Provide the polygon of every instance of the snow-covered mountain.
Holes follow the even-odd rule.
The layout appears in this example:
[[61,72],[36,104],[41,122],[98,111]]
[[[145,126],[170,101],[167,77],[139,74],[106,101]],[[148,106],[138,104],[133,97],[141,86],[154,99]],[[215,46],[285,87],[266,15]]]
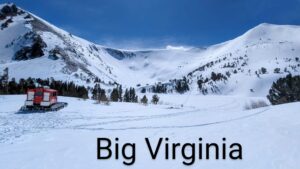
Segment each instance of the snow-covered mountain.
[[88,79],[94,79],[98,77],[106,83],[117,81],[118,76],[114,75],[119,71],[114,69],[120,66],[116,59],[111,57],[105,48],[92,43],[77,37],[50,24],[42,19],[11,4],[0,5],[1,11],[0,23],[1,27],[0,36],[0,51],[1,59],[0,57],[1,68],[7,67],[11,70],[9,73],[10,77],[20,78],[29,77],[43,78],[52,77],[59,80],[68,80],[75,81],[78,83],[82,83]]
[[12,4],[0,5],[1,12],[0,17],[0,71],[8,66],[10,78],[15,77],[16,79],[29,77],[38,77],[43,78],[52,77],[59,80],[73,81],[79,84],[86,84],[88,78],[92,83],[97,77],[107,86],[116,82],[126,87],[133,86],[138,86],[142,87],[159,83],[174,86],[174,79],[187,78],[192,92],[197,93],[231,94],[244,95],[265,96],[271,86],[272,82],[288,73],[299,74],[300,68],[300,26],[283,25],[261,24],[242,35],[232,40],[205,48],[170,48],[156,50],[140,51],[119,50],[98,45],[75,36],[54,26],[40,18]]

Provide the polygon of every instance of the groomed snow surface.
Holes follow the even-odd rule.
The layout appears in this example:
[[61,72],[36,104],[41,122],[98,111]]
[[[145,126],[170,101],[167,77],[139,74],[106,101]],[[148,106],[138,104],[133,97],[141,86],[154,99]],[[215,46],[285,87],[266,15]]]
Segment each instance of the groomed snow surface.
[[[25,95],[11,96],[0,96],[0,169],[81,169],[85,168],[92,169],[149,168],[209,168],[216,169],[220,168],[237,169],[264,169],[268,168],[275,169],[298,169],[300,162],[300,103],[294,103],[248,110],[244,109],[245,105],[251,101],[264,100],[263,98],[255,98],[230,96],[174,95],[160,95],[161,101],[160,105],[152,105],[144,106],[140,104],[122,103],[111,103],[110,105],[94,104],[94,101],[74,98],[61,97],[60,99],[69,103],[68,107],[57,112],[18,114],[18,109],[22,106],[25,99]],[[203,137],[203,143],[213,142],[222,144],[222,138],[226,137],[228,145],[237,141],[243,148],[243,160],[214,160],[196,160],[195,164],[188,167],[182,164],[183,159],[178,151],[178,160],[164,160],[163,155],[163,149],[161,149],[156,160],[152,160],[146,146],[144,138],[148,137],[155,143],[159,137],[169,137],[169,142],[192,143],[198,143],[198,138]],[[129,167],[122,164],[122,157],[118,160],[112,159],[103,161],[97,160],[96,137],[108,137],[112,140],[118,136],[120,143],[131,142],[136,143],[136,162]]]

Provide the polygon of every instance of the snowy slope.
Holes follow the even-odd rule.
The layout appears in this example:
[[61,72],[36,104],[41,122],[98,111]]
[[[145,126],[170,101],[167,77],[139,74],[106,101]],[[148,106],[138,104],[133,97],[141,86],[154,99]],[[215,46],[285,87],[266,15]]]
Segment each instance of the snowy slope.
[[[97,45],[75,36],[54,26],[40,18],[19,8],[17,13],[10,13],[4,18],[0,19],[0,25],[7,22],[11,17],[12,23],[8,23],[7,27],[0,30],[0,73],[3,68],[9,67],[9,75],[16,78],[37,77],[43,78],[54,77],[55,79],[73,81],[77,83],[87,85],[86,80],[89,79],[93,82],[96,77],[101,79],[103,83],[116,82],[126,87],[131,87],[152,85],[159,82],[172,85],[169,80],[179,79],[184,76],[189,79],[190,86],[192,93],[217,94],[228,94],[258,96],[265,96],[273,81],[289,73],[299,74],[300,68],[300,26],[284,25],[261,24],[242,35],[232,40],[205,48],[181,48],[169,46],[165,49],[142,51],[134,51],[114,49]],[[32,53],[28,52],[28,48],[32,50],[35,43],[39,45],[43,53],[38,50]],[[222,74],[222,79],[212,80],[212,72]],[[201,90],[197,86],[198,79],[203,81]],[[262,72],[260,68],[266,68],[266,73]]]
[[[118,160],[113,159],[101,161],[96,159],[96,137],[119,138],[120,143],[131,142],[136,143],[136,162],[130,168],[215,168],[230,169],[234,168],[253,169],[263,169],[267,168],[278,169],[298,169],[300,156],[300,136],[299,132],[300,128],[299,115],[300,104],[296,103],[267,107],[245,111],[243,107],[250,100],[260,100],[265,98],[254,98],[230,96],[210,96],[190,95],[184,107],[178,107],[186,98],[181,95],[161,95],[163,104],[144,106],[139,104],[123,103],[113,103],[109,106],[95,104],[90,100],[85,101],[74,98],[61,97],[60,99],[69,103],[68,107],[58,112],[23,114],[18,114],[16,109],[24,103],[25,96],[0,96],[0,107],[6,107],[0,110],[0,168],[10,169],[17,168],[29,169],[40,168],[49,169],[56,168],[65,169],[72,168],[76,169],[89,168],[103,168],[120,169],[129,167],[122,164],[122,157]],[[164,149],[160,150],[156,160],[152,160],[145,145],[144,137],[149,137],[153,143],[160,137],[169,137],[169,142],[192,143],[198,143],[198,138],[203,137],[203,143],[211,142],[222,143],[222,138],[226,136],[227,144],[239,142],[243,148],[243,160],[214,160],[196,159],[192,166],[186,166],[182,164],[183,159],[178,148],[176,160],[164,160]]]
[[[5,18],[0,20],[1,25],[9,20],[11,20],[7,27],[2,28],[0,31],[1,42],[0,40],[0,57],[1,68],[9,67],[10,70],[9,75],[16,78],[37,77],[43,78],[52,77],[59,80],[67,80],[74,81],[78,83],[84,83],[87,78],[92,80],[97,77],[104,81],[106,83],[116,81],[116,75],[114,75],[111,65],[115,67],[119,67],[117,60],[111,57],[105,50],[105,49],[92,43],[72,35],[52,25],[38,17],[22,9],[18,8],[16,13],[8,13]],[[30,56],[34,53],[33,46],[37,40],[43,54],[37,54],[34,56]],[[13,4],[2,5],[13,8]],[[25,51],[29,48],[31,51]]]
[[[209,48],[203,55],[206,59],[207,63],[214,61],[213,65],[205,67],[205,71],[197,70],[191,74],[194,78],[201,76],[209,78],[211,72],[226,74],[226,72],[230,72],[230,76],[227,76],[228,80],[224,82],[211,82],[215,85],[217,85],[222,93],[241,94],[260,95],[262,96],[266,94],[273,81],[289,73],[295,74],[299,74],[300,68],[300,26],[281,25],[261,24],[237,38],[219,45],[216,45]],[[266,74],[261,73],[261,68],[266,68]],[[274,70],[279,67],[279,71],[275,73]],[[249,91],[253,88],[253,92]]]
[[[202,79],[204,82],[207,77],[207,82],[203,84],[201,92],[206,89],[208,93],[225,94],[237,94],[245,95],[262,96],[266,95],[272,83],[273,82],[289,73],[295,74],[299,74],[300,70],[300,26],[283,25],[261,24],[242,35],[232,40],[203,49],[199,49],[195,48],[183,50],[166,50],[146,52],[138,52],[136,58],[123,59],[127,65],[138,74],[142,74],[143,80],[139,82],[143,84],[150,83],[153,78],[155,82],[167,82],[171,79],[187,76],[190,81],[193,91],[197,93],[199,92],[197,84],[197,79]],[[213,81],[211,77],[212,72],[220,73],[226,77],[226,81],[224,79]],[[261,73],[261,68],[266,68],[266,73]],[[276,68],[280,71],[274,72]]]

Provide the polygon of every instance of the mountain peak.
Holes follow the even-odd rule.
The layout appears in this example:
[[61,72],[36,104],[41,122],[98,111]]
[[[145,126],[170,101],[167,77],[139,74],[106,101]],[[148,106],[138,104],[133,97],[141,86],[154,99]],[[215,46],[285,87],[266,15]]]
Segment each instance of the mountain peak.
[[[300,31],[299,26],[283,25],[278,25],[263,23],[251,29],[242,35],[230,41],[204,49],[169,46],[163,50],[129,51],[100,46],[75,36],[22,9],[11,3],[0,4],[0,71],[8,67],[10,71],[9,76],[16,79],[32,77],[37,78],[53,78],[57,80],[71,81],[77,84],[82,84],[91,86],[95,83],[101,82],[103,86],[109,88],[117,84],[129,87],[137,86],[151,89],[156,84],[167,84],[174,87],[176,80],[186,77],[193,86],[193,90],[199,92],[200,89],[195,88],[197,82],[202,80],[201,91],[205,93],[248,93],[257,95],[266,93],[274,79],[283,75],[288,72],[300,72],[300,66],[299,58]],[[246,83],[245,78],[252,79],[251,83]],[[259,84],[264,80],[267,81],[263,87]]]
[[233,40],[235,44],[250,45],[265,43],[275,43],[287,41],[292,42],[299,42],[300,44],[300,38],[299,31],[300,33],[300,28],[299,26],[291,25],[279,25],[267,23],[262,23],[249,30],[242,35],[238,37]]
[[18,14],[18,12],[19,12],[23,11],[14,4],[12,3],[6,3],[4,4],[0,4],[0,12],[1,18],[5,16],[14,16]]

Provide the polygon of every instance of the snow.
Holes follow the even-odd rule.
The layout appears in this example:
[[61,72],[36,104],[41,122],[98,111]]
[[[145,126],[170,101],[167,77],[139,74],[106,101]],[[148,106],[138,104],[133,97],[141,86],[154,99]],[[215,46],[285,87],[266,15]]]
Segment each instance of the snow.
[[[129,168],[253,168],[260,169],[271,168],[275,169],[284,168],[294,169],[298,168],[300,156],[299,150],[300,128],[299,115],[300,103],[294,103],[248,110],[243,107],[250,101],[264,100],[264,98],[256,97],[226,96],[176,95],[172,95],[160,95],[161,101],[160,105],[152,105],[144,106],[140,104],[122,103],[112,103],[108,106],[96,104],[90,100],[83,100],[75,98],[60,97],[60,101],[65,101],[69,103],[68,107],[57,112],[18,114],[17,109],[22,105],[25,98],[24,95],[0,97],[0,168],[10,169],[15,168],[31,169],[37,167],[46,169],[51,168],[128,168],[122,164],[122,159],[117,160],[113,159],[101,161],[96,159],[96,137],[119,138],[120,143],[133,142],[137,143],[136,162]],[[212,142],[221,143],[222,138],[226,137],[228,143],[237,142],[243,146],[243,160],[239,161],[231,160],[196,160],[194,165],[187,167],[181,163],[183,159],[179,156],[177,160],[165,160],[160,153],[157,160],[151,160],[144,143],[144,137],[149,137],[153,142],[160,137],[168,137],[170,141],[183,143],[190,142],[197,142],[198,138],[202,137],[204,142]]]
[[[112,73],[116,76],[116,80],[120,83],[126,86],[134,86],[138,84],[144,86],[148,84],[153,84],[157,82],[167,82],[171,79],[178,78],[185,76],[197,68],[208,63],[227,57],[226,60],[199,74],[209,77],[212,71],[225,74],[228,69],[222,68],[223,64],[234,61],[234,59],[245,55],[249,56],[248,65],[243,68],[239,65],[236,69],[240,68],[244,70],[244,73],[242,72],[232,76],[228,81],[222,94],[237,94],[257,96],[265,96],[274,80],[286,75],[286,73],[278,74],[274,74],[273,70],[278,67],[283,71],[286,67],[292,74],[299,74],[299,66],[294,70],[290,70],[289,66],[300,64],[295,62],[295,57],[299,56],[300,43],[299,40],[299,27],[295,26],[287,26],[269,25],[263,24],[247,32],[243,35],[231,41],[215,46],[209,47],[206,49],[199,49],[195,48],[178,50],[178,48],[169,48],[165,50],[153,50],[148,52],[140,51],[135,51],[136,57],[126,58],[120,61],[109,60],[105,60],[105,63],[111,63]],[[254,72],[263,67],[267,67],[268,74],[257,78]],[[195,85],[197,77],[197,74],[191,80]],[[253,79],[249,84],[244,77]],[[293,34],[295,38],[289,38],[288,33]],[[260,34],[256,32],[268,32],[268,34]],[[244,75],[249,71],[252,71],[248,76]],[[250,88],[257,92],[251,93]],[[292,59],[288,63],[286,59]],[[197,89],[194,88],[194,92],[197,93]],[[222,84],[215,84],[218,86],[222,86]],[[234,85],[237,80],[238,84]]]
[[[187,76],[190,83],[190,91],[182,95],[173,93],[159,95],[161,101],[156,105],[150,104],[146,106],[133,103],[110,103],[110,105],[95,104],[93,100],[85,100],[74,98],[62,97],[58,99],[69,103],[69,106],[57,112],[19,114],[18,109],[24,104],[25,96],[21,95],[0,96],[0,168],[9,169],[20,168],[25,169],[42,168],[46,169],[59,168],[106,168],[113,169],[125,168],[121,159],[117,160],[112,159],[104,161],[96,160],[96,139],[100,137],[119,138],[120,143],[133,142],[137,144],[137,158],[135,163],[131,168],[247,168],[263,169],[267,168],[278,169],[297,169],[300,164],[300,123],[300,102],[274,106],[270,106],[249,110],[245,110],[246,105],[259,101],[269,104],[266,96],[273,82],[289,73],[299,76],[300,68],[300,61],[296,61],[296,57],[300,58],[300,27],[291,25],[276,25],[264,23],[231,40],[205,48],[199,48],[168,45],[165,49],[137,50],[119,50],[119,52],[132,52],[133,56],[124,58],[109,54],[106,47],[95,44],[67,32],[30,13],[30,12],[12,17],[13,22],[0,31],[0,72],[7,67],[9,68],[9,77],[18,79],[30,77],[43,79],[53,77],[57,80],[71,81],[84,86],[90,73],[106,82],[118,82],[124,87],[149,86],[159,82],[166,83],[173,79]],[[228,143],[237,142],[243,145],[243,160],[239,161],[229,160],[196,160],[194,165],[187,167],[182,164],[182,156],[175,160],[165,160],[161,151],[157,160],[151,160],[143,141],[146,136],[155,141],[160,137],[168,137],[170,141],[183,143],[197,142],[199,137],[203,137],[203,142],[211,142],[222,143],[222,138],[226,137]],[[22,36],[29,32],[33,32],[39,35],[47,45],[43,50],[46,55],[35,59],[19,61],[13,60],[14,54],[23,46],[28,45],[28,40]],[[227,81],[211,81],[203,86],[208,90],[209,95],[203,96],[197,86],[197,80],[201,77],[210,78],[212,72],[224,74],[229,71],[231,74]],[[49,58],[49,52],[57,47],[61,47],[66,54],[55,61]],[[267,69],[267,73],[257,76],[255,72],[263,67]],[[237,64],[232,68],[223,66],[229,63]],[[40,27],[26,21],[32,21],[35,19]],[[197,68],[212,63],[202,71]],[[274,73],[274,68],[280,68],[280,73]],[[28,19],[23,17],[29,14],[34,18]],[[218,92],[211,92],[214,87],[218,88]],[[153,94],[146,93],[149,100]],[[81,75],[76,79],[75,74]],[[142,94],[138,93],[141,99]]]
[[[96,137],[120,138],[120,143],[134,142],[138,145],[136,163],[131,168],[253,168],[260,169],[270,168],[277,169],[282,168],[295,169],[299,167],[300,152],[300,141],[299,102],[275,106],[270,106],[249,110],[245,110],[246,105],[259,101],[269,104],[266,96],[273,82],[289,73],[299,76],[300,68],[300,62],[295,59],[300,57],[300,26],[284,25],[261,24],[238,37],[229,41],[204,48],[199,48],[168,45],[165,49],[141,50],[120,50],[115,53],[122,52],[132,53],[131,57],[124,57],[110,54],[106,47],[92,43],[69,33],[28,12],[21,15],[13,16],[13,22],[0,31],[0,72],[7,67],[9,68],[9,77],[18,79],[27,77],[44,78],[54,77],[56,80],[71,81],[81,85],[94,85],[86,83],[86,79],[91,78],[90,74],[106,82],[117,82],[126,87],[145,86],[149,87],[157,82],[168,83],[173,79],[186,76],[190,83],[190,91],[182,95],[173,93],[159,95],[160,101],[158,105],[145,105],[130,103],[112,103],[108,105],[96,104],[91,100],[85,100],[74,98],[60,97],[61,101],[69,102],[69,106],[57,112],[37,113],[22,114],[17,111],[24,103],[25,95],[0,96],[0,168],[10,169],[17,168],[27,169],[38,168],[50,169],[55,168],[125,168],[121,159],[102,161],[96,160]],[[197,142],[199,137],[203,137],[203,142],[211,142],[222,143],[222,138],[226,137],[228,143],[237,142],[243,145],[243,160],[239,161],[229,160],[196,160],[194,165],[187,167],[182,164],[182,156],[175,160],[164,160],[161,151],[157,160],[151,160],[144,145],[144,137],[154,140],[160,137],[168,137],[170,141],[183,143]],[[43,50],[46,55],[31,60],[19,61],[13,60],[14,54],[22,47],[28,45],[28,40],[23,36],[29,32],[33,32],[39,35],[47,45]],[[229,71],[231,74],[227,81],[211,81],[204,85],[209,95],[203,96],[197,86],[197,81],[200,77],[210,79],[212,72],[224,74]],[[66,55],[54,60],[49,58],[49,52],[59,46]],[[267,69],[267,74],[255,75],[263,67]],[[227,63],[235,64],[235,67],[224,67]],[[29,13],[33,18],[29,19],[23,18]],[[274,73],[274,68],[280,68],[280,73]],[[153,94],[146,93],[149,100]],[[204,67],[204,71],[198,68],[207,65],[212,65]],[[108,88],[113,86],[104,85],[100,87]],[[25,22],[36,20],[35,24]],[[211,92],[216,87],[218,92]],[[81,76],[76,78],[75,73]]]
[[[15,70],[9,72],[10,78],[26,78],[31,76],[43,78],[43,79],[53,77],[59,80],[67,79],[81,85],[92,86],[94,84],[87,84],[86,79],[97,77],[107,84],[110,82],[116,82],[123,85],[123,87],[150,86],[158,82],[167,83],[171,80],[175,79],[179,79],[192,73],[188,78],[191,86],[192,93],[196,94],[200,93],[197,86],[197,80],[201,77],[210,79],[212,72],[225,74],[227,72],[232,73],[227,81],[212,82],[203,86],[208,90],[208,94],[234,95],[249,96],[266,96],[273,82],[289,73],[299,76],[300,68],[300,62],[295,59],[296,57],[300,58],[300,27],[291,25],[276,25],[263,23],[246,32],[242,35],[229,41],[204,48],[200,48],[168,45],[165,49],[141,50],[119,50],[119,52],[132,52],[135,56],[122,58],[109,54],[104,46],[98,45],[73,35],[30,13],[26,12],[25,14],[13,17],[13,23],[9,24],[8,28],[0,31],[0,71],[7,67],[11,70]],[[41,58],[24,61],[21,62],[12,60],[14,54],[23,44],[14,44],[9,47],[10,42],[14,42],[27,32],[33,31],[40,35],[47,46],[44,50],[45,55]],[[49,58],[49,51],[58,46],[63,49],[67,56],[54,61]],[[32,23],[25,24],[24,16],[28,13],[43,25],[41,29]],[[267,74],[258,76],[255,73],[264,66],[267,70]],[[206,67],[204,71],[196,71],[200,67],[211,63],[215,63],[210,67]],[[224,67],[227,63],[234,63],[237,65],[232,68]],[[274,68],[280,68],[280,73],[274,73]],[[36,72],[29,71],[31,67],[36,68]],[[217,86],[219,92],[211,92]],[[76,79],[76,74],[81,76]],[[234,70],[238,70],[235,75]]]
[[1,36],[0,45],[0,55],[1,55],[0,59],[0,63],[2,64],[11,61],[16,49],[14,48],[7,48],[6,46],[8,45],[16,39],[21,35],[23,35],[31,30],[28,27],[22,23],[24,22],[22,19],[23,16],[17,16],[13,18],[13,23],[9,24],[9,29],[5,29],[0,31],[0,38]]

